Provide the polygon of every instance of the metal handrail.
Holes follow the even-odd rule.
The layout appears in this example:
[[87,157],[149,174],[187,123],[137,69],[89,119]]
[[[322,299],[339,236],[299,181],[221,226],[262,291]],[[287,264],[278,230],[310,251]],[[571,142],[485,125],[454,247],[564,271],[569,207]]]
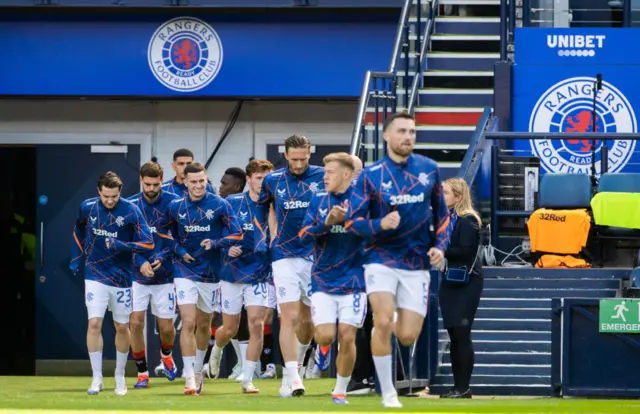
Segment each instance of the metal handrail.
[[395,41],[388,72],[381,72],[367,71],[365,77],[362,89],[355,123],[352,135],[350,150],[350,154],[357,155],[361,144],[360,140],[361,138],[362,126],[366,113],[370,96],[369,87],[372,79],[377,78],[388,78],[393,79],[396,75],[396,69],[397,63],[403,43],[404,32],[407,26],[410,12],[414,0],[405,0],[399,20]]
[[391,59],[388,72],[392,73],[395,72],[396,67],[398,58],[402,44],[403,40],[403,33],[406,26],[408,22],[409,16],[409,12],[413,3],[413,0],[405,0],[401,13],[395,39],[394,48]]
[[360,147],[361,126],[364,120],[369,99],[369,85],[371,81],[372,75],[372,71],[366,71],[365,77],[363,85],[359,102],[358,110],[351,141],[350,152],[351,155],[358,155],[358,151]]
[[363,84],[361,96],[359,103],[358,112],[350,146],[350,154],[357,156],[361,145],[360,140],[362,130],[362,126],[372,92],[369,91],[369,87],[372,79],[378,78],[379,79],[391,79],[395,78],[395,73],[391,72],[366,71],[365,78]]
[[435,12],[438,7],[438,0],[433,0],[430,15],[424,30],[420,51],[417,64],[416,73],[413,79],[410,96],[406,106],[409,113],[413,113],[418,91],[418,85],[420,84],[425,68],[424,60],[426,56],[430,38],[434,28],[434,24]]
[[477,148],[481,140],[486,139],[485,135],[491,116],[491,108],[485,108],[473,134],[471,141],[464,158],[459,169],[458,176],[461,177],[465,177],[473,159]]

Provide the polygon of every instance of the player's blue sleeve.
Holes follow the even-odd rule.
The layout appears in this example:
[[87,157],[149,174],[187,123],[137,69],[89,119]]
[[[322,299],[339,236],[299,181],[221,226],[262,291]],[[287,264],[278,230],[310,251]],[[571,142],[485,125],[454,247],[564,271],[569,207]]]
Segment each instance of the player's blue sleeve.
[[173,248],[172,250],[175,255],[181,259],[188,253],[186,249],[177,241],[173,244]]
[[156,255],[156,260],[163,262],[170,257],[175,249],[175,241],[170,233],[166,233],[161,234],[161,233],[157,231],[158,236],[162,239],[162,249],[159,250]]
[[133,204],[131,214],[133,214],[131,225],[134,226],[134,234],[133,232],[134,241],[128,242],[124,242],[114,238],[111,239],[112,243],[112,249],[118,252],[125,252],[142,253],[153,250],[154,246],[154,243],[152,235],[147,223],[138,207]]
[[156,260],[161,262],[165,261],[169,257],[170,257],[175,249],[176,242],[172,236],[172,227],[175,227],[173,222],[167,210],[163,215],[160,219],[156,226],[156,232],[157,236],[161,239],[162,244],[162,248],[157,252],[156,256]]
[[434,183],[431,195],[431,204],[434,220],[433,222],[436,235],[436,240],[435,247],[443,252],[445,252],[449,244],[450,238],[450,232],[449,228],[450,216],[449,210],[446,205],[444,198],[443,186],[440,180],[438,167],[436,165],[434,175]]
[[186,254],[186,250],[182,249],[176,239],[172,236],[178,236],[178,229],[172,207],[178,205],[174,201],[169,204],[165,212],[159,220],[156,226],[156,233],[164,241],[164,248],[162,252],[160,252],[158,260],[162,261],[169,257],[169,255],[183,253],[178,257],[182,258]]
[[301,229],[298,235],[305,244],[311,242],[317,238],[327,234],[331,226],[327,226],[324,219],[318,217],[319,209],[319,204],[322,197],[314,196],[311,200],[306,212]]
[[74,275],[78,272],[84,253],[84,240],[86,232],[86,226],[87,220],[85,215],[81,206],[77,217],[75,221],[72,238],[70,269]]
[[369,219],[369,208],[371,195],[375,193],[375,186],[366,174],[362,173],[353,188],[349,205],[348,215],[345,227],[361,237],[370,237],[379,234],[382,230],[381,225],[382,219]]
[[140,269],[144,263],[148,262],[148,259],[141,254],[135,254],[134,257],[134,265],[135,269]]
[[270,177],[268,174],[263,181],[260,194],[258,200],[258,204],[270,204],[273,200],[273,192],[271,186],[271,182]]
[[243,237],[242,228],[230,205],[226,200],[222,199],[222,205],[223,213],[221,216],[222,223],[228,230],[228,235],[212,241],[212,248],[227,248],[235,245],[242,241]]

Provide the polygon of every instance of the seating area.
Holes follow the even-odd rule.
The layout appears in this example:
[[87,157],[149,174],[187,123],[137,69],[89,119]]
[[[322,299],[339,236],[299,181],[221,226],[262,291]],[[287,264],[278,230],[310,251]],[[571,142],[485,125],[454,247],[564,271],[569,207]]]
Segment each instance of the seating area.
[[[548,173],[541,176],[539,196],[539,208],[557,210],[586,209],[592,217],[591,226],[591,232],[587,249],[599,258],[597,265],[604,265],[615,266],[615,263],[607,263],[608,258],[605,253],[608,245],[620,248],[620,241],[628,242],[623,248],[632,248],[637,250],[637,246],[640,241],[640,173],[606,173],[601,176],[598,183],[596,194],[592,196],[592,185],[590,176],[586,174]],[[634,265],[638,265],[638,255],[634,253],[636,257]]]

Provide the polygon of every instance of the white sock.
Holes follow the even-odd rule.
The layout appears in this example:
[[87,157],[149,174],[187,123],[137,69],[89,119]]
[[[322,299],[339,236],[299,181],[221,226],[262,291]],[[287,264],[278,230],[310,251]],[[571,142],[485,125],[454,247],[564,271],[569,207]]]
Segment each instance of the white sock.
[[374,363],[378,377],[379,382],[382,395],[384,396],[396,393],[393,382],[392,377],[392,360],[391,355],[387,355],[383,356],[373,356]]
[[194,371],[197,372],[202,372],[202,371],[204,364],[204,360],[207,350],[204,350],[196,349],[196,353],[194,365]]
[[246,356],[248,345],[248,341],[244,341],[239,343],[240,353],[238,356],[240,361],[241,361],[240,364],[243,368],[246,361]]
[[193,376],[194,375],[194,371],[195,357],[193,356],[183,356],[183,365],[184,363],[183,372],[185,377],[188,378]]
[[224,349],[220,347],[216,344],[218,343],[214,343],[212,350],[211,357],[212,357],[219,359],[221,357],[223,350]]
[[243,384],[247,384],[251,383],[258,363],[257,361],[250,361],[246,360],[243,366],[244,373],[243,380]]
[[[296,380],[300,380],[298,372],[298,365],[297,361],[287,361],[289,362],[285,362],[285,366],[286,376],[288,384],[290,384],[296,381]],[[283,384],[284,382],[284,377],[283,379]]]
[[310,345],[310,343],[306,344],[307,345],[301,344],[296,338],[296,340],[298,344],[298,365],[303,365],[306,353]]
[[352,376],[344,377],[337,375],[336,380],[336,385],[334,389],[333,394],[340,395],[346,395],[347,389],[347,387],[350,381],[351,377]]
[[240,366],[242,366],[241,351],[240,345],[238,340],[237,339],[233,339],[232,338],[231,343],[236,354],[237,359]]
[[94,379],[103,379],[102,368],[102,351],[98,351],[96,352],[90,352],[89,355]]
[[128,357],[128,352],[126,353],[122,353],[117,351],[116,354],[116,364],[115,375],[118,376],[124,376],[125,374],[125,370]]

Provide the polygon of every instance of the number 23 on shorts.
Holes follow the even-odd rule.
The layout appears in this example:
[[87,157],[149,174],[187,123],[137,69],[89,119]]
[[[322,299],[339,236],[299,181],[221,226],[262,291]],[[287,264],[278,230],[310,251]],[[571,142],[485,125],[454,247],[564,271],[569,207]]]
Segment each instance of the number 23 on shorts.
[[129,288],[125,290],[121,290],[117,292],[117,302],[125,305],[128,309],[131,305],[131,289]]

